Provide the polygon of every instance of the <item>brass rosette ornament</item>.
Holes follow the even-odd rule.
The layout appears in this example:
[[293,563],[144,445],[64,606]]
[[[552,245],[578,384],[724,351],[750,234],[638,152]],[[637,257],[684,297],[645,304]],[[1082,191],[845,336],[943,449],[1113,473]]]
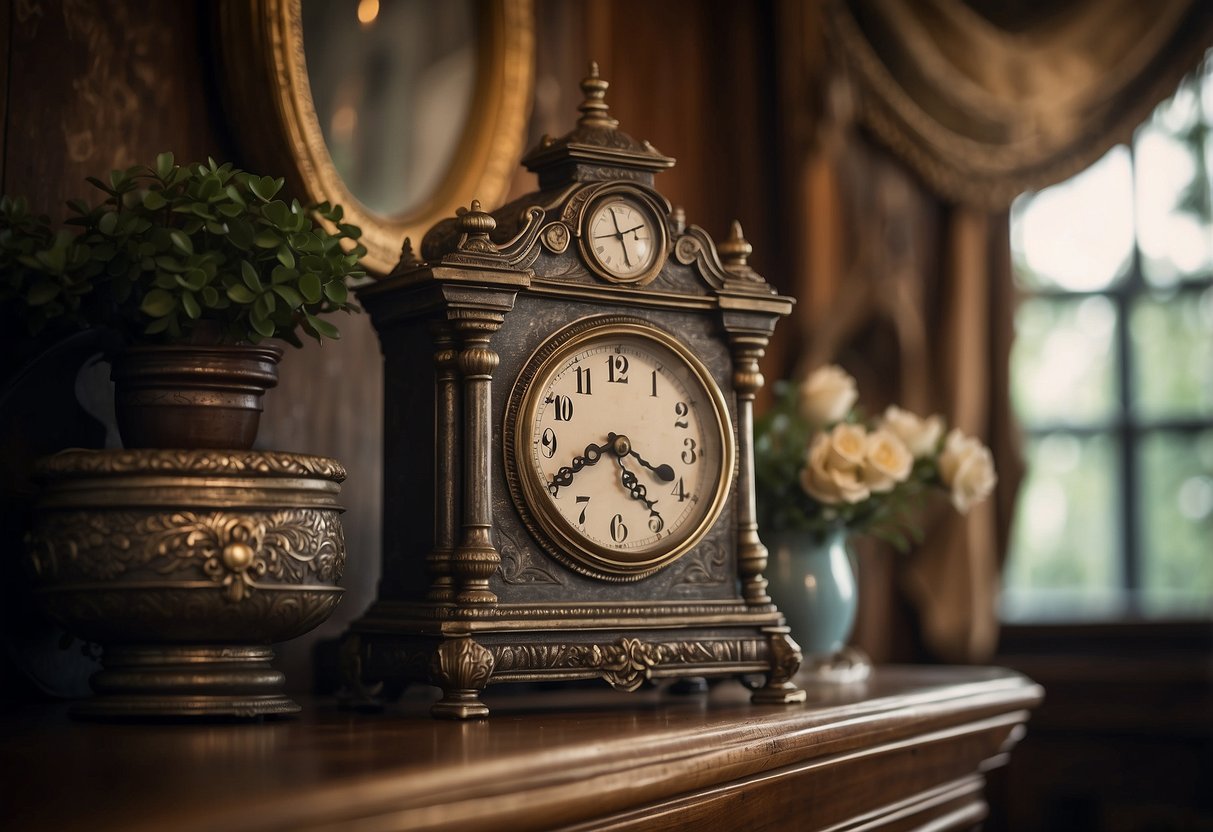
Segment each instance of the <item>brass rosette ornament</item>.
[[345,471],[334,459],[277,452],[186,450],[72,451],[41,460],[36,474],[44,485],[27,541],[27,563],[43,611],[73,634],[103,646],[103,668],[90,680],[97,696],[74,707],[73,714],[88,717],[253,717],[297,712],[300,707],[283,694],[284,675],[271,667],[273,643],[295,638],[325,621],[339,601],[346,554],[338,498]]

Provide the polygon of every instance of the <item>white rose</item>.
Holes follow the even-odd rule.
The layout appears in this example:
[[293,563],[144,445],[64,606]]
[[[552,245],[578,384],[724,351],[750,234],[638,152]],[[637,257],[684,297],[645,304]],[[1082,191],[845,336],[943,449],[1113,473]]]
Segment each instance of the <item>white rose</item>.
[[829,466],[835,469],[842,470],[859,468],[864,464],[867,444],[867,432],[863,425],[839,423],[827,435],[829,439]]
[[806,378],[799,388],[799,408],[801,416],[813,426],[824,426],[836,423],[845,418],[857,400],[858,393],[855,379],[836,365],[827,365],[816,370]]
[[977,439],[965,436],[960,430],[954,429],[947,436],[939,461],[940,478],[951,491],[951,500],[956,509],[963,514],[975,505],[985,500],[992,492],[997,482],[991,451]]
[[914,457],[900,438],[891,431],[884,429],[877,429],[867,436],[865,447],[865,456],[863,470],[863,478],[870,490],[877,493],[885,493],[891,491],[897,484],[907,480],[913,468]]
[[[818,434],[811,443],[807,455],[805,467],[801,471],[801,484],[806,493],[823,504],[832,505],[861,502],[870,496],[870,489],[864,481],[861,467],[846,461],[854,436],[853,432],[845,432],[841,437],[835,436],[835,432]],[[863,434],[860,434],[860,460],[862,460]],[[837,443],[844,447],[845,453],[839,453],[835,447]]]
[[880,421],[880,426],[894,433],[907,447],[915,459],[921,459],[930,456],[935,452],[943,432],[944,425],[941,417],[937,414],[924,419],[913,413],[894,406],[889,406]]

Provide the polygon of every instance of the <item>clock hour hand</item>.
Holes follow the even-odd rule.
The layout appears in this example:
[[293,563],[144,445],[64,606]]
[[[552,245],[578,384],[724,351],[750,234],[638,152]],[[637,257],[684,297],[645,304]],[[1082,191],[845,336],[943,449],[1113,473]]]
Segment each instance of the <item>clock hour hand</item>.
[[661,480],[667,482],[673,482],[675,475],[673,468],[667,464],[655,466],[643,458],[632,448],[629,452],[641,465],[647,468],[655,474]]
[[547,488],[553,497],[558,496],[559,489],[572,484],[574,475],[585,467],[594,465],[599,461],[603,453],[612,449],[614,441],[614,433],[603,445],[588,444],[583,452],[583,456],[574,456],[569,466],[562,466],[553,477]]

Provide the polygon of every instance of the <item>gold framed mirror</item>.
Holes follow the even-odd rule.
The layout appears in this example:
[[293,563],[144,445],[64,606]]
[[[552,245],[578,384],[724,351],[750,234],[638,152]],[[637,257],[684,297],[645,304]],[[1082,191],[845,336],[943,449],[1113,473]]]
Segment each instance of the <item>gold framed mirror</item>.
[[396,265],[405,236],[417,246],[428,227],[476,198],[491,206],[503,199],[522,153],[533,85],[535,36],[531,0],[225,0],[218,5],[220,71],[234,136],[250,169],[284,177],[299,200],[341,203],[347,221],[363,228],[364,266],[383,275]]

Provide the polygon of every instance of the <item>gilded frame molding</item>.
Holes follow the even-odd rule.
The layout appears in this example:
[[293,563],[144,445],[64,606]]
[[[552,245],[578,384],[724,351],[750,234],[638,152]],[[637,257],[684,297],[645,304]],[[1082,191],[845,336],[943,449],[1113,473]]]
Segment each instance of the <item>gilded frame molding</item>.
[[405,237],[418,241],[433,224],[476,198],[486,205],[497,205],[506,194],[523,150],[533,88],[534,64],[534,24],[532,0],[484,0],[480,7],[480,42],[475,95],[461,143],[438,188],[411,211],[389,217],[368,209],[346,186],[331,159],[313,103],[304,55],[301,0],[221,0],[218,6],[219,60],[225,100],[236,141],[251,168],[285,177],[293,194],[302,200],[341,203],[347,221],[362,227],[367,254],[362,262],[369,271],[385,275],[397,264]]

